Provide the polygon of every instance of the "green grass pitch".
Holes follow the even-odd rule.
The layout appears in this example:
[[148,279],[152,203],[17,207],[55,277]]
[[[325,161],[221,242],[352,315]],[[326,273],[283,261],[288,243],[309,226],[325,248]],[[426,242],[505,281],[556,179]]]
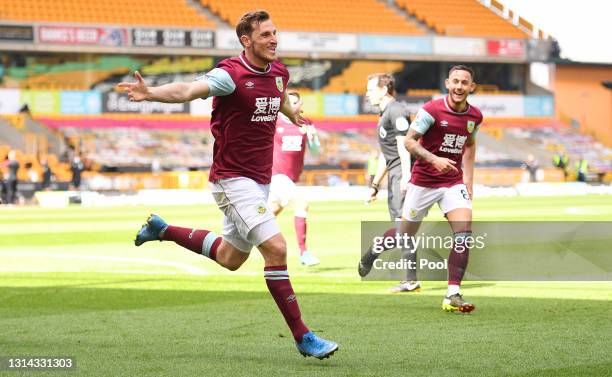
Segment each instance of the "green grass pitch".
[[[330,360],[303,359],[295,349],[291,335],[267,291],[262,274],[263,260],[256,250],[239,272],[226,272],[210,261],[168,243],[149,243],[137,249],[131,241],[148,214],[154,211],[173,224],[220,230],[221,213],[213,206],[92,208],[73,207],[66,209],[14,208],[0,209],[0,356],[76,356],[77,370],[69,372],[0,372],[1,376],[41,375],[74,376],[534,376],[612,376],[612,354],[610,344],[612,332],[612,283],[606,282],[466,282],[462,293],[478,307],[472,315],[443,313],[440,306],[446,285],[441,282],[425,282],[423,292],[410,295],[391,295],[386,292],[393,282],[361,282],[356,274],[356,264],[359,257],[360,220],[387,220],[385,202],[368,207],[356,202],[313,203],[309,225],[309,248],[323,260],[320,266],[309,269],[298,264],[291,212],[281,214],[280,223],[289,245],[289,269],[306,324],[320,335],[337,341],[341,348]],[[474,213],[477,220],[612,220],[612,196],[584,196],[580,197],[476,199]],[[429,218],[442,219],[436,210]]]

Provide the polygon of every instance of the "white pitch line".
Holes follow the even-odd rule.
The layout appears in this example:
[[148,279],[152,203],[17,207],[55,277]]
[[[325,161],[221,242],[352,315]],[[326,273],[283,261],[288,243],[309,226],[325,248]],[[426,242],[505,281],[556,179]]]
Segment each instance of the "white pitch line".
[[146,258],[136,258],[116,257],[106,256],[86,255],[66,254],[44,253],[35,253],[22,252],[14,254],[2,253],[1,255],[7,255],[13,257],[28,257],[49,258],[73,260],[88,260],[112,262],[135,263],[158,266],[171,267],[181,270],[194,275],[207,275],[208,273],[204,270],[198,267],[183,263]]

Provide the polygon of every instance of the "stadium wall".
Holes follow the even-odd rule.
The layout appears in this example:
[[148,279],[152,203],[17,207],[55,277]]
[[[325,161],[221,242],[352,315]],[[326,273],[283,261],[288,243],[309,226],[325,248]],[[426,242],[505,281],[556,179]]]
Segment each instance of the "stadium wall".
[[612,90],[603,86],[603,81],[612,81],[612,65],[565,64],[556,66],[555,83],[556,113],[559,118],[573,124],[579,124],[581,131],[596,138],[608,146],[612,146]]

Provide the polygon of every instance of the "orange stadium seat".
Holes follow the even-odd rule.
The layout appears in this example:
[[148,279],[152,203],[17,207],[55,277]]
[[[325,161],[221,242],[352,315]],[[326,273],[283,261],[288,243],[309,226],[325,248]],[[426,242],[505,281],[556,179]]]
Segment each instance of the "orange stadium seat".
[[[295,3],[276,0],[263,0],[257,2],[257,7],[268,10],[271,14],[276,25],[281,30],[289,30],[323,32],[351,32],[401,34],[420,35],[425,33],[417,24],[406,19],[382,3],[375,0],[337,0],[333,1],[321,0],[315,0]],[[253,9],[253,3],[248,0],[200,0],[202,4],[218,15],[226,22],[234,26],[242,14],[249,10]]]
[[2,0],[0,16],[3,20],[20,21],[39,21],[90,23],[100,23],[158,26],[177,26],[199,28],[208,28],[212,29],[216,27],[215,23],[207,19],[205,15],[199,12],[195,7],[189,6],[185,0],[108,0],[97,2],[85,0]]
[[434,2],[427,0],[395,0],[398,5],[412,15],[439,33],[452,36],[500,37],[505,38],[527,38],[530,36],[498,15],[476,0],[441,0]]
[[404,66],[402,62],[382,61],[352,61],[350,65],[342,71],[342,73],[331,78],[326,86],[321,90],[331,93],[342,93],[365,94],[367,78],[370,74],[379,73],[393,73],[402,70]]

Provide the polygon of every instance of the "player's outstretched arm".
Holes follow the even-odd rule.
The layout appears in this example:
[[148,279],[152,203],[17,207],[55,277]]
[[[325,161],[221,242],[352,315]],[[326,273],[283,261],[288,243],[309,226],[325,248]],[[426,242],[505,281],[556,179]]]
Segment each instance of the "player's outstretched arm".
[[459,171],[455,166],[455,162],[447,158],[437,156],[424,148],[418,141],[421,137],[423,135],[411,128],[405,138],[405,144],[406,148],[412,155],[433,165],[438,172],[445,173],[449,171]]
[[463,181],[467,188],[468,193],[471,199],[473,195],[473,180],[474,166],[476,150],[476,143],[474,137],[469,137],[467,142],[465,146],[465,150],[462,158],[463,172]]
[[118,89],[127,93],[130,100],[136,102],[145,101],[149,101],[169,103],[181,103],[190,101],[199,98],[204,98],[208,97],[210,90],[206,81],[196,81],[188,83],[182,82],[171,83],[156,87],[148,87],[137,70],[134,74],[137,82],[122,82],[117,85]]

